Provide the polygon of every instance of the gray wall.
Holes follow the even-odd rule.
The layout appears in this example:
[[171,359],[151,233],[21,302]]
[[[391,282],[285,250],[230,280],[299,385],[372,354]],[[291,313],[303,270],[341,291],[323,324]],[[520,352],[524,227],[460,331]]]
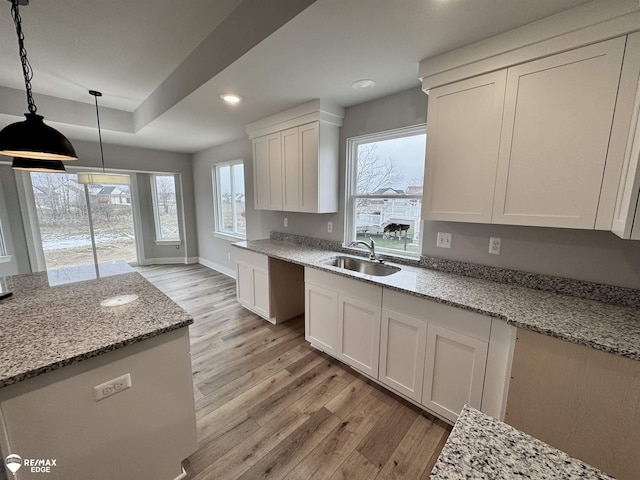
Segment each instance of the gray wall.
[[247,239],[254,239],[264,238],[269,236],[271,225],[275,222],[273,218],[278,212],[257,211],[253,208],[254,200],[252,157],[252,148],[251,141],[246,138],[206,150],[193,155],[193,176],[196,210],[196,219],[198,235],[199,255],[202,263],[212,266],[222,267],[223,271],[230,273],[235,269],[233,258],[234,249],[230,245],[238,240],[228,240],[214,236],[212,167],[214,164],[237,160],[243,160],[244,164],[246,199]]
[[[148,187],[140,189],[140,209],[143,228],[142,234],[145,245],[144,258],[167,259],[176,259],[176,258],[197,260],[197,232],[195,222],[195,207],[193,193],[193,181],[190,155],[156,150],[110,145],[104,145],[105,160],[108,168],[137,171],[180,174],[182,182],[184,209],[184,241],[178,250],[175,246],[156,246],[154,242],[155,236],[152,202],[149,185],[148,175],[138,175],[138,184]],[[1,201],[5,201],[11,216],[11,231],[15,254],[19,265],[19,273],[30,272],[29,262],[25,244],[25,235],[19,211],[15,177],[9,165],[0,165],[0,175],[4,197]],[[99,146],[97,143],[71,140],[79,157],[77,161],[66,163],[75,167],[100,167],[101,163]],[[0,160],[11,161],[8,157],[0,156]]]
[[[608,232],[495,225],[487,225],[440,222],[425,222],[422,253],[426,255],[539,273],[636,288],[640,288],[640,242],[623,240]],[[426,122],[427,97],[418,87],[376,100],[347,108],[341,133],[340,148],[340,213],[319,215],[256,211],[250,209],[250,221],[256,221],[249,238],[266,237],[271,230],[342,241],[344,233],[344,181],[346,158],[346,138],[419,124]],[[451,250],[435,247],[435,239],[438,231],[451,232],[453,236]],[[488,248],[490,236],[502,237],[502,255],[489,255]],[[247,166],[251,163],[250,143],[246,140],[242,154]],[[230,160],[222,155],[228,146],[214,148],[219,161]],[[198,222],[202,257],[205,250],[200,216]],[[252,178],[248,176],[246,185],[249,194],[253,189]],[[333,234],[327,233],[327,221],[333,221]],[[199,209],[201,200],[203,184],[197,189]],[[286,216],[289,220],[289,227],[285,229],[282,222]],[[213,230],[207,225],[208,233]],[[194,175],[199,176],[194,167]]]

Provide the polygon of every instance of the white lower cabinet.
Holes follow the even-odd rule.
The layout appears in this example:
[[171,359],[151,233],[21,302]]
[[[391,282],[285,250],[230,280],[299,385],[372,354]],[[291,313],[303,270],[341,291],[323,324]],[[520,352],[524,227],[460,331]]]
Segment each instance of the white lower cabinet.
[[[377,304],[366,302],[367,299],[357,298],[339,294],[338,299],[338,335],[337,339],[338,355],[344,361],[355,368],[374,377],[378,377],[381,308],[379,298]],[[373,287],[376,291],[378,288]]]
[[237,300],[246,308],[250,310],[275,324],[275,321],[272,317],[271,311],[268,258],[267,256],[253,252],[242,250],[236,251],[236,276]]
[[422,399],[421,403],[426,407],[451,420],[456,419],[465,404],[478,409],[482,407],[483,390],[488,347],[488,342],[480,340],[436,325],[429,325],[427,331],[426,349],[427,353],[425,366]]
[[305,281],[305,339],[318,348],[328,353],[335,354],[337,342],[337,324],[338,296],[337,292],[328,289]]
[[420,402],[422,398],[423,377],[426,349],[427,325],[425,321],[389,310],[383,308],[381,330],[380,361],[380,370],[378,379],[384,384],[405,395],[415,401]]
[[305,338],[314,346],[332,355],[358,370],[377,379],[379,359],[380,325],[382,288],[333,274],[312,269],[305,268]]
[[442,418],[455,422],[463,406],[467,404],[499,419],[503,419],[516,329],[504,321],[483,315],[315,269],[305,268],[305,337],[314,346],[339,359]]

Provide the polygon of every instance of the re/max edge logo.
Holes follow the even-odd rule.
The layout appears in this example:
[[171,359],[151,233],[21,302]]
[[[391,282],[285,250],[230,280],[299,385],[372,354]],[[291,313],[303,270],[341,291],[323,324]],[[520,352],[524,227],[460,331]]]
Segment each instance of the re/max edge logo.
[[28,458],[22,459],[18,454],[11,454],[6,457],[5,462],[6,467],[15,475],[18,470],[22,467],[29,468],[29,471],[33,473],[51,473],[52,467],[57,467],[57,459],[49,459],[35,458],[37,459]]

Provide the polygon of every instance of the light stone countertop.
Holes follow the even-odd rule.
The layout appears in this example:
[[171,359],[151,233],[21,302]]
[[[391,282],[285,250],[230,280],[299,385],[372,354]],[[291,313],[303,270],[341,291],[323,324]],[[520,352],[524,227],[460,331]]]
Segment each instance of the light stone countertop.
[[[191,316],[138,273],[127,268],[131,272],[97,279],[51,286],[47,273],[26,274],[2,278],[3,290],[13,290],[13,296],[0,302],[0,388],[125,346],[193,323]],[[116,296],[138,294],[138,299],[129,304],[112,307],[100,306],[102,300]],[[68,275],[63,280],[71,281]]]
[[518,286],[401,264],[402,271],[385,277],[367,275],[324,264],[327,260],[337,256],[350,256],[343,253],[274,239],[234,243],[235,246],[301,265],[331,272],[445,304],[502,319],[515,326],[640,361],[640,308],[621,306]]
[[613,478],[553,447],[473,408],[465,405],[431,473],[430,480],[451,480],[482,479],[502,480],[523,479],[560,479],[572,480],[599,479],[604,480]]

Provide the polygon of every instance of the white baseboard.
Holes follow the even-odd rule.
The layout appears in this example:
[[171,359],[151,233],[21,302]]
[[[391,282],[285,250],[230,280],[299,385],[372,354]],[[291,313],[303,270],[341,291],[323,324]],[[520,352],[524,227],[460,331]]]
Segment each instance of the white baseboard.
[[236,278],[236,274],[235,270],[229,268],[211,261],[203,258],[204,257],[199,257],[199,263],[207,267],[217,271],[235,279]]
[[160,258],[147,258],[139,262],[140,265],[145,265],[168,264],[192,264],[199,263],[199,257],[191,257],[187,258],[183,257],[162,257]]

